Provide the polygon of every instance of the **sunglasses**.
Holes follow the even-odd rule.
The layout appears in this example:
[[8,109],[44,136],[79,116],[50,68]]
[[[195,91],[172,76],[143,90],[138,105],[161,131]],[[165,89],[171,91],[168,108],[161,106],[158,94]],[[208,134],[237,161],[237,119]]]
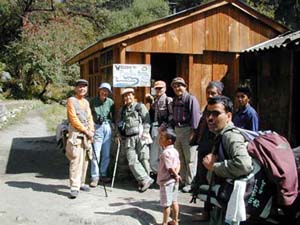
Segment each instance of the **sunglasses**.
[[206,113],[206,117],[212,116],[213,117],[217,117],[221,114],[226,113],[224,112],[220,112],[215,110],[211,111],[207,110]]

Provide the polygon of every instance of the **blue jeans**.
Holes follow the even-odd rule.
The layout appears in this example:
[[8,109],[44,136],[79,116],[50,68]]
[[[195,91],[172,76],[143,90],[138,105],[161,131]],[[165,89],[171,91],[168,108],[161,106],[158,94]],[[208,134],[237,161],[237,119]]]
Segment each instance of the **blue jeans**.
[[[100,176],[107,176],[107,169],[109,164],[110,158],[110,149],[111,145],[112,131],[110,123],[104,121],[102,125],[95,124],[95,128],[94,143],[94,148],[97,158],[96,158],[94,152],[93,154],[93,158],[91,162],[91,179],[94,180],[98,180]],[[99,172],[99,166],[96,160],[100,161],[100,175]]]

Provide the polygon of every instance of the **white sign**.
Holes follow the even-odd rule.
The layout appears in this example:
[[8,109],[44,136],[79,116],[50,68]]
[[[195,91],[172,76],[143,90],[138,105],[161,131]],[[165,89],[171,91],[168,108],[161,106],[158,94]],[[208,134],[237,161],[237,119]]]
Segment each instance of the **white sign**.
[[147,64],[113,64],[113,86],[116,87],[150,87],[151,85],[151,65]]

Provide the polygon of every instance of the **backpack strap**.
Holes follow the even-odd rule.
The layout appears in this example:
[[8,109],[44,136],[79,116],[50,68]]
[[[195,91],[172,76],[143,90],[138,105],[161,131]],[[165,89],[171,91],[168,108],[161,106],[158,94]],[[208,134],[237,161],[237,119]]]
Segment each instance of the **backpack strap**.
[[138,114],[141,118],[142,116],[142,106],[140,102],[136,103],[136,104],[134,108],[137,113],[138,111]]

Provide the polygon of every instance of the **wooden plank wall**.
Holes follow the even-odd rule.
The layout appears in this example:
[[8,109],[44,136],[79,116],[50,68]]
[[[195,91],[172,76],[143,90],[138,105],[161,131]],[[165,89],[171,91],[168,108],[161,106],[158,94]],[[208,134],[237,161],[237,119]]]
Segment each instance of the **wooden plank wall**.
[[189,89],[192,94],[196,96],[200,103],[202,111],[204,109],[207,102],[206,99],[206,88],[209,82],[213,80],[223,81],[225,88],[223,93],[232,98],[233,98],[235,87],[236,89],[237,83],[232,81],[238,76],[238,69],[233,68],[237,66],[236,59],[237,61],[235,54],[231,53],[203,52],[205,53],[202,55],[198,55],[193,57],[193,62],[192,71],[190,72],[190,76]]
[[272,51],[266,55],[262,55],[258,57],[258,63],[259,67],[258,74],[258,91],[257,96],[259,96],[257,108],[260,118],[260,123],[261,129],[270,129],[275,131],[288,137],[288,128],[290,104],[290,97],[291,99],[290,91],[291,87],[290,86],[291,73],[290,68],[290,53],[287,51],[282,51],[278,50],[276,51]]
[[[144,54],[142,53],[127,53],[126,58],[126,64],[143,64],[144,62]],[[144,98],[146,93],[146,89],[143,87],[136,87],[135,90],[135,96],[136,100],[140,102],[144,102]]]
[[204,50],[237,52],[274,37],[278,35],[278,32],[269,27],[245,13],[230,5],[227,5],[222,7],[211,10],[187,19],[176,24],[171,25],[152,32],[147,33],[136,38],[128,40],[126,51],[129,52],[164,52],[173,53],[196,54],[201,54]]

